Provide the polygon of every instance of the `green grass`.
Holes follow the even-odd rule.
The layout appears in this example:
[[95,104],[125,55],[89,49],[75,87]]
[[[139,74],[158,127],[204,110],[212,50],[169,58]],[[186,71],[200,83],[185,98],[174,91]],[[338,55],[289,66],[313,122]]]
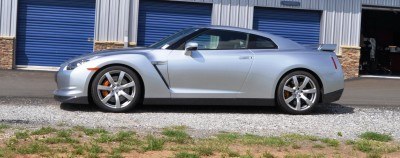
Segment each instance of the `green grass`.
[[0,157],[5,157],[6,151],[4,148],[0,148]]
[[175,154],[175,158],[200,158],[200,156],[196,154],[192,153],[184,152],[180,152]]
[[87,151],[89,154],[96,155],[100,153],[106,152],[105,151],[102,147],[97,144],[91,144],[91,146],[87,147]]
[[101,133],[99,137],[95,139],[97,142],[102,143],[118,142],[133,143],[137,143],[138,141],[135,136],[137,135],[133,132],[129,131],[121,131],[113,135],[106,133]]
[[49,127],[43,127],[39,129],[30,133],[33,135],[44,135],[52,133],[57,131],[56,129]]
[[123,158],[122,154],[120,153],[122,152],[114,151],[114,150],[109,154],[108,158]]
[[81,126],[76,126],[74,127],[73,128],[73,129],[84,132],[87,136],[93,136],[97,134],[105,134],[109,133],[104,129],[98,128],[88,128]]
[[24,146],[19,147],[17,150],[18,153],[21,154],[38,154],[46,152],[49,152],[50,150],[51,149],[43,144],[37,142],[33,142],[33,143],[28,144]]
[[291,143],[285,140],[281,137],[265,137],[249,134],[245,134],[240,140],[246,145],[264,145],[274,147],[279,147],[286,146],[290,144]]
[[292,143],[292,148],[295,149],[300,149],[301,147],[301,146],[295,143],[293,145]]
[[0,124],[0,129],[6,129],[10,128],[10,126],[5,124]]
[[249,152],[251,151],[247,151],[246,154],[240,156],[239,158],[253,158],[253,155]]
[[285,156],[285,158],[312,158],[312,156],[307,154],[302,154],[299,153],[295,154],[290,154]]
[[356,141],[354,145],[355,148],[360,151],[365,152],[371,152],[373,149],[373,145],[371,141],[365,140],[359,140],[361,141]]
[[60,137],[56,137],[52,138],[48,138],[41,140],[43,142],[47,144],[57,144],[64,143],[75,144],[79,143],[79,140],[74,139],[69,137],[64,138]]
[[26,131],[22,132],[17,132],[15,133],[15,137],[18,139],[25,139],[29,138],[29,133]]
[[74,148],[74,150],[72,152],[73,154],[78,155],[83,155],[85,151],[85,148],[81,145],[77,145],[73,146]]
[[383,142],[372,140],[361,139],[361,140],[354,141],[353,147],[358,150],[363,152],[371,154],[372,153],[389,153],[396,152],[400,151],[400,145],[398,144],[395,145],[386,143],[387,142]]
[[315,144],[311,147],[314,148],[319,149],[326,148],[321,144]]
[[382,154],[375,152],[367,154],[367,158],[381,158],[382,156]]
[[72,133],[72,131],[70,130],[61,130],[57,132],[57,137],[63,138],[67,138],[71,137]]
[[131,131],[122,131],[118,132],[115,136],[115,141],[119,142],[130,141],[136,141],[136,133]]
[[112,142],[114,141],[114,137],[112,135],[108,134],[102,133],[99,137],[95,139],[96,142],[101,143],[107,143]]
[[268,152],[264,152],[266,153],[263,153],[262,158],[276,158],[274,155]]
[[240,135],[237,133],[221,133],[217,135],[216,134],[217,139],[221,140],[222,141],[234,141],[240,138]]
[[338,140],[334,139],[327,138],[323,138],[322,140],[321,138],[321,142],[322,142],[328,145],[328,146],[335,147],[339,147],[340,143]]
[[183,144],[189,142],[190,138],[189,134],[187,134],[184,129],[184,128],[178,126],[178,128],[176,127],[164,128],[162,132],[163,135],[169,138],[168,140],[174,142]]
[[199,148],[195,149],[199,155],[204,156],[209,156],[213,155],[214,150],[212,149],[214,148],[209,147],[205,147],[201,146],[203,147],[197,147]]
[[146,139],[146,143],[147,145],[143,147],[143,150],[146,151],[157,151],[162,150],[165,142],[165,140],[158,138],[155,137],[151,135],[148,135]]
[[281,136],[281,137],[290,141],[318,141],[319,139],[318,137],[314,136],[307,135],[295,134],[288,134]]
[[113,151],[123,153],[127,153],[133,150],[133,147],[129,145],[123,144],[125,143],[120,143],[120,144],[117,148],[113,148]]
[[381,134],[373,132],[365,132],[360,135],[360,138],[368,140],[373,140],[383,142],[388,142],[393,140],[392,136],[385,134]]

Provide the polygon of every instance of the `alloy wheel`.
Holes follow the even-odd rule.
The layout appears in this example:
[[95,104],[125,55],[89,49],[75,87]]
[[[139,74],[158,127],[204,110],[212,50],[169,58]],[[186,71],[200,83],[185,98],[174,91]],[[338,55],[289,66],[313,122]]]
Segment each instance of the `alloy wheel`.
[[106,73],[101,77],[97,85],[97,93],[100,100],[103,104],[111,108],[117,109],[126,107],[127,106],[133,101],[135,96],[136,90],[136,85],[134,79],[127,73],[123,71],[119,70],[114,70]]
[[314,105],[317,99],[317,91],[315,83],[308,77],[304,75],[294,75],[285,82],[283,89],[283,93],[285,104],[292,109],[298,111],[304,111],[308,109]]

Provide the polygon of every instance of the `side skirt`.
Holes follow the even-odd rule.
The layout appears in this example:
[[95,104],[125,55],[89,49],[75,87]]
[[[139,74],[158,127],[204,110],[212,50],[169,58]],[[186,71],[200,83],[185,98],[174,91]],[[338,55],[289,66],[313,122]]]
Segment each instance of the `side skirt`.
[[225,106],[275,106],[275,100],[273,99],[235,99],[215,98],[200,98],[202,99],[196,98],[172,98],[174,99],[166,98],[145,98],[143,102],[143,104],[150,105],[211,105],[220,106],[218,105]]

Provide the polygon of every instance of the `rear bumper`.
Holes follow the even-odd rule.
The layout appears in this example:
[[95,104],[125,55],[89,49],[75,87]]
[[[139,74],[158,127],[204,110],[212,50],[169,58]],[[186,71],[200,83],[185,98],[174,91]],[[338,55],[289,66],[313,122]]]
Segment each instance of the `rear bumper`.
[[78,104],[89,104],[88,97],[78,97],[66,96],[62,96],[54,95],[55,100],[59,101],[63,103]]
[[329,103],[334,102],[340,100],[341,97],[343,93],[344,89],[340,89],[342,90],[339,90],[329,93],[323,95],[322,98],[322,102],[325,103]]

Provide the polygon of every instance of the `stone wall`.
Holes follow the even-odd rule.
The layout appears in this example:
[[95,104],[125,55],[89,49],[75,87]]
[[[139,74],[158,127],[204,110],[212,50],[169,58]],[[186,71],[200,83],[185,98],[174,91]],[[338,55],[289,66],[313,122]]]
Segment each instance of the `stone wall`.
[[14,65],[14,60],[15,38],[13,37],[0,37],[0,69],[12,69]]
[[[124,47],[124,43],[120,42],[104,42],[96,41],[95,43],[94,50],[97,51],[111,49],[115,49],[122,48]],[[129,43],[129,47],[133,47],[137,44],[133,43]]]
[[359,77],[359,71],[360,53],[360,48],[358,47],[341,47],[341,52],[342,56],[340,57],[341,65],[342,65],[345,77],[345,79],[349,79]]

